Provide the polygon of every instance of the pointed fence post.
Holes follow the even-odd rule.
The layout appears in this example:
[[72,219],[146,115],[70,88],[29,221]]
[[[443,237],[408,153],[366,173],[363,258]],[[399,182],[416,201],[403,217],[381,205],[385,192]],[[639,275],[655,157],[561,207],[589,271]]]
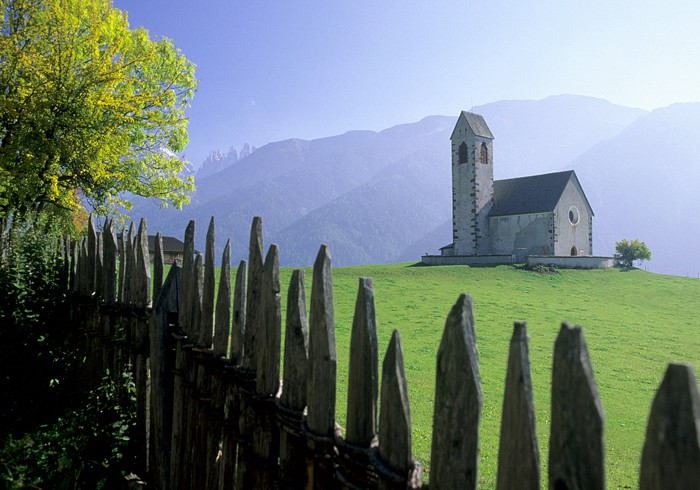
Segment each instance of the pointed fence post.
[[[154,299],[155,308],[150,330],[151,406],[151,416],[153,440],[150,448],[151,476],[155,488],[173,488],[170,484],[170,472],[174,397],[175,341],[172,334],[177,325],[179,285],[182,279],[182,271],[178,264],[172,264],[168,276],[160,291],[159,297]],[[156,263],[162,263],[162,254],[156,253]]]
[[133,294],[134,314],[132,320],[134,372],[134,380],[136,388],[136,403],[137,407],[136,422],[136,439],[138,446],[137,459],[137,468],[140,474],[146,474],[147,470],[149,435],[150,430],[147,421],[147,416],[149,409],[150,394],[148,388],[149,323],[150,314],[147,310],[151,297],[151,272],[146,221],[143,217],[140,221],[134,249],[135,268],[133,272],[134,279],[132,294]]
[[334,455],[335,438],[341,436],[335,420],[336,386],[336,375],[337,363],[330,253],[327,245],[322,245],[314,263],[312,289],[309,344],[309,375],[307,385],[307,414],[304,422],[304,426],[309,453],[307,457],[307,489],[318,489],[331,488],[335,485],[334,472]]
[[285,335],[284,362],[282,390],[278,408],[278,420],[280,427],[280,441],[279,486],[283,489],[303,488],[305,479],[306,442],[301,427],[306,400],[308,359],[308,327],[304,271],[298,269],[293,271],[288,291]]
[[238,442],[241,438],[239,429],[240,409],[240,381],[243,376],[241,366],[243,355],[243,342],[246,320],[245,316],[246,296],[246,277],[247,261],[241,260],[237,269],[233,295],[233,305],[230,350],[230,364],[226,365],[224,369],[225,384],[224,421],[224,431],[222,451],[222,468],[219,474],[219,488],[229,488],[236,480],[236,463],[238,448]]
[[232,312],[231,293],[230,239],[225,246],[222,256],[222,264],[220,270],[220,274],[219,287],[217,295],[214,333],[213,344],[213,353],[215,357],[227,357],[229,338],[231,331],[231,316]]
[[242,490],[254,487],[254,469],[255,465],[253,449],[253,441],[254,405],[253,396],[255,392],[257,360],[256,344],[262,325],[262,287],[264,269],[263,250],[262,221],[260,217],[254,217],[251,227],[249,250],[249,266],[247,287],[246,318],[243,347],[243,356],[241,366],[238,371],[239,425],[239,444],[237,457],[235,490]]
[[185,464],[191,464],[188,457],[188,412],[191,400],[192,392],[189,376],[190,371],[192,342],[195,337],[195,333],[192,327],[191,314],[194,292],[194,279],[195,275],[194,260],[194,245],[195,223],[192,219],[185,229],[181,287],[178,293],[178,326],[177,331],[173,332],[173,337],[176,342],[176,359],[174,389],[173,422],[172,428],[170,473],[169,482],[172,489],[186,488],[187,484],[185,477]]
[[194,251],[195,221],[191,219],[186,228],[184,238],[182,270],[183,271],[182,284],[179,301],[180,307],[179,322],[184,331],[190,335],[194,334],[191,330],[190,304],[193,285],[194,259]]
[[232,323],[230,349],[230,356],[233,365],[240,365],[242,361],[245,332],[246,318],[246,289],[247,263],[245,260],[241,260],[237,269],[234,290]]
[[257,359],[255,403],[256,407],[253,437],[253,450],[259,464],[255,465],[255,488],[272,488],[276,480],[279,449],[279,432],[276,422],[276,395],[279,389],[281,334],[281,305],[279,267],[279,252],[277,244],[271,244],[264,262],[262,305],[262,322],[256,342],[256,355]]
[[641,461],[640,480],[640,490],[676,490],[696,488],[700,481],[700,400],[694,371],[691,365],[677,363],[669,363],[662,382],[654,398],[649,418]]
[[407,383],[405,373],[399,330],[394,330],[384,359],[382,371],[381,404],[381,410],[379,422],[379,440],[378,451],[380,475],[378,489],[409,489],[422,488],[422,468],[412,455],[411,422]]
[[96,263],[97,245],[97,235],[94,226],[92,213],[90,214],[88,219],[87,242],[87,247],[88,255],[86,261],[86,268],[85,272],[86,276],[85,291],[85,295],[91,295],[95,290]]
[[125,242],[127,234],[126,229],[123,229],[118,237],[118,260],[119,264],[118,271],[118,280],[117,289],[118,303],[124,303],[125,274],[126,266],[126,255]]
[[103,230],[103,272],[102,276],[103,280],[103,284],[102,288],[104,305],[103,309],[102,326],[102,364],[101,368],[102,372],[111,371],[115,348],[115,324],[117,320],[115,305],[117,298],[117,258],[118,246],[116,237],[113,226],[113,220],[107,221]]
[[377,483],[377,475],[371,460],[371,448],[377,444],[376,440],[378,389],[378,344],[373,282],[371,278],[360,278],[351,335],[346,427],[345,441],[339,439],[338,475],[343,483],[356,487],[375,487]]
[[431,451],[431,462],[430,489],[475,489],[477,483],[479,451],[478,435],[482,404],[482,395],[472,309],[472,300],[467,294],[461,294],[448,316],[437,356],[436,383],[433,423],[433,437]]
[[497,490],[521,489],[526,490],[540,490],[540,459],[535,427],[535,415],[526,326],[525,322],[516,322],[512,333],[506,376],[498,459]]
[[552,379],[551,431],[549,449],[549,488],[585,489],[590,490],[605,489],[604,446],[604,413],[595,381],[583,332],[580,326],[571,327],[568,323],[563,323],[555,343]]
[[209,348],[212,346],[214,330],[215,279],[215,226],[214,217],[212,217],[210,223],[207,234],[206,241],[204,271],[202,297],[202,318],[201,322],[202,336],[198,347],[203,348]]
[[[230,241],[228,239],[223,251],[220,272],[219,287],[217,292],[212,356],[209,366],[209,391],[211,400],[210,405],[209,427],[207,431],[207,453],[209,460],[207,464],[206,488],[219,488],[219,484],[226,462],[224,455],[224,436],[225,410],[228,378],[224,373],[229,360],[227,355],[231,325],[231,277],[230,254]],[[212,457],[219,454],[220,450],[222,456]]]
[[153,295],[152,300],[153,310],[155,311],[163,287],[164,269],[164,259],[162,237],[161,233],[159,231],[155,237],[154,250],[153,271],[154,275],[153,280]]
[[190,329],[192,344],[185,347],[189,359],[187,363],[187,380],[189,387],[189,399],[187,404],[186,431],[185,436],[186,451],[185,456],[191,464],[189,470],[185,470],[183,477],[183,482],[203,482],[204,475],[203,471],[205,460],[204,454],[206,447],[202,447],[203,433],[206,425],[205,418],[205,412],[208,407],[208,395],[204,381],[204,367],[211,354],[211,340],[213,336],[210,323],[203,320],[204,274],[205,265],[201,254],[197,254],[195,261],[193,279],[193,286],[190,305],[191,325]]

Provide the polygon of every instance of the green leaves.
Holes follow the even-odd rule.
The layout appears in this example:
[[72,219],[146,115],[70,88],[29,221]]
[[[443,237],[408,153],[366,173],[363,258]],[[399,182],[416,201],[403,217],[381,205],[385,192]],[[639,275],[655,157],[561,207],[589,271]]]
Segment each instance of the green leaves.
[[617,241],[615,249],[616,251],[614,257],[620,261],[624,267],[633,267],[634,262],[637,261],[651,260],[651,252],[645,243],[638,240],[637,238],[633,240],[625,240]]
[[128,205],[123,192],[162,199],[179,207],[189,201],[188,193],[195,189],[192,180],[179,176],[185,162],[176,155],[187,145],[187,122],[185,112],[197,86],[193,64],[166,38],[153,40],[143,28],[130,29],[126,14],[112,7],[108,0],[0,0],[0,183],[0,216],[15,210],[34,209],[48,203],[68,209],[77,209],[86,200],[98,211],[114,211],[117,205]]

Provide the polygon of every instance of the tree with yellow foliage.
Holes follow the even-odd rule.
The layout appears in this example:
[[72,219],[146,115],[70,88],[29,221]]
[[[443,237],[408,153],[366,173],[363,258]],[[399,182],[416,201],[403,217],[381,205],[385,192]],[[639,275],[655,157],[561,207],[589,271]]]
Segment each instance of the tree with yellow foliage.
[[185,162],[176,155],[183,150],[188,140],[185,112],[197,86],[193,65],[168,38],[154,39],[142,28],[129,28],[127,14],[113,7],[110,0],[0,0],[0,218],[52,208],[76,211],[86,203],[99,213],[114,212],[118,206],[131,207],[125,193],[156,198],[179,207],[188,202],[188,193],[194,189],[193,179],[180,176]]

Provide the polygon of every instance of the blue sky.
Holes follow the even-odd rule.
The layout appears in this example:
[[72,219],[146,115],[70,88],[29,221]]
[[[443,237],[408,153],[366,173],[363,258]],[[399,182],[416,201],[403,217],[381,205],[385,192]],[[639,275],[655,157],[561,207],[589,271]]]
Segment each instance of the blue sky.
[[433,1],[357,0],[346,2],[307,0],[113,0],[114,6],[128,12],[130,25],[146,27],[153,36],[168,36],[196,65],[200,86],[190,109],[190,143],[185,153],[196,166],[214,149],[240,148],[245,141],[256,146],[293,137],[310,139],[342,133],[354,129],[381,129],[434,114],[452,115],[476,105],[507,99],[537,99],[564,93],[598,97],[623,105],[649,109],[700,99],[700,2],[630,0],[577,2],[564,0],[437,0]]

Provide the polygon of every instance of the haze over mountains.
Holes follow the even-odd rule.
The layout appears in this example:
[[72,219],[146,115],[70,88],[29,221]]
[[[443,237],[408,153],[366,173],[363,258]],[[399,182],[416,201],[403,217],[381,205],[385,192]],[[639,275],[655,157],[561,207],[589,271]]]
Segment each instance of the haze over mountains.
[[[417,261],[424,252],[438,253],[438,248],[451,242],[451,205],[450,134],[461,109],[456,107],[454,116],[433,116],[380,131],[352,131],[341,135],[309,141],[294,139],[271,143],[243,156],[228,159],[224,154],[198,174],[192,204],[179,211],[159,208],[155,203],[138,199],[131,216],[148,218],[149,229],[182,238],[189,219],[196,219],[198,246],[201,250],[210,216],[216,217],[219,256],[226,237],[231,237],[234,263],[246,258],[250,223],[255,214],[263,217],[265,244],[279,243],[282,265],[311,265],[321,243],[329,243],[335,266],[382,262]],[[648,269],[663,273],[697,276],[700,271],[700,256],[694,254],[700,234],[700,216],[692,199],[700,186],[700,141],[695,133],[700,126],[700,104],[679,104],[649,112],[620,106],[598,99],[576,96],[554,96],[538,101],[503,101],[472,108],[484,116],[494,135],[494,170],[496,180],[574,168],[594,210],[594,254],[613,254],[615,239],[638,238],[646,242],[654,254]]]

